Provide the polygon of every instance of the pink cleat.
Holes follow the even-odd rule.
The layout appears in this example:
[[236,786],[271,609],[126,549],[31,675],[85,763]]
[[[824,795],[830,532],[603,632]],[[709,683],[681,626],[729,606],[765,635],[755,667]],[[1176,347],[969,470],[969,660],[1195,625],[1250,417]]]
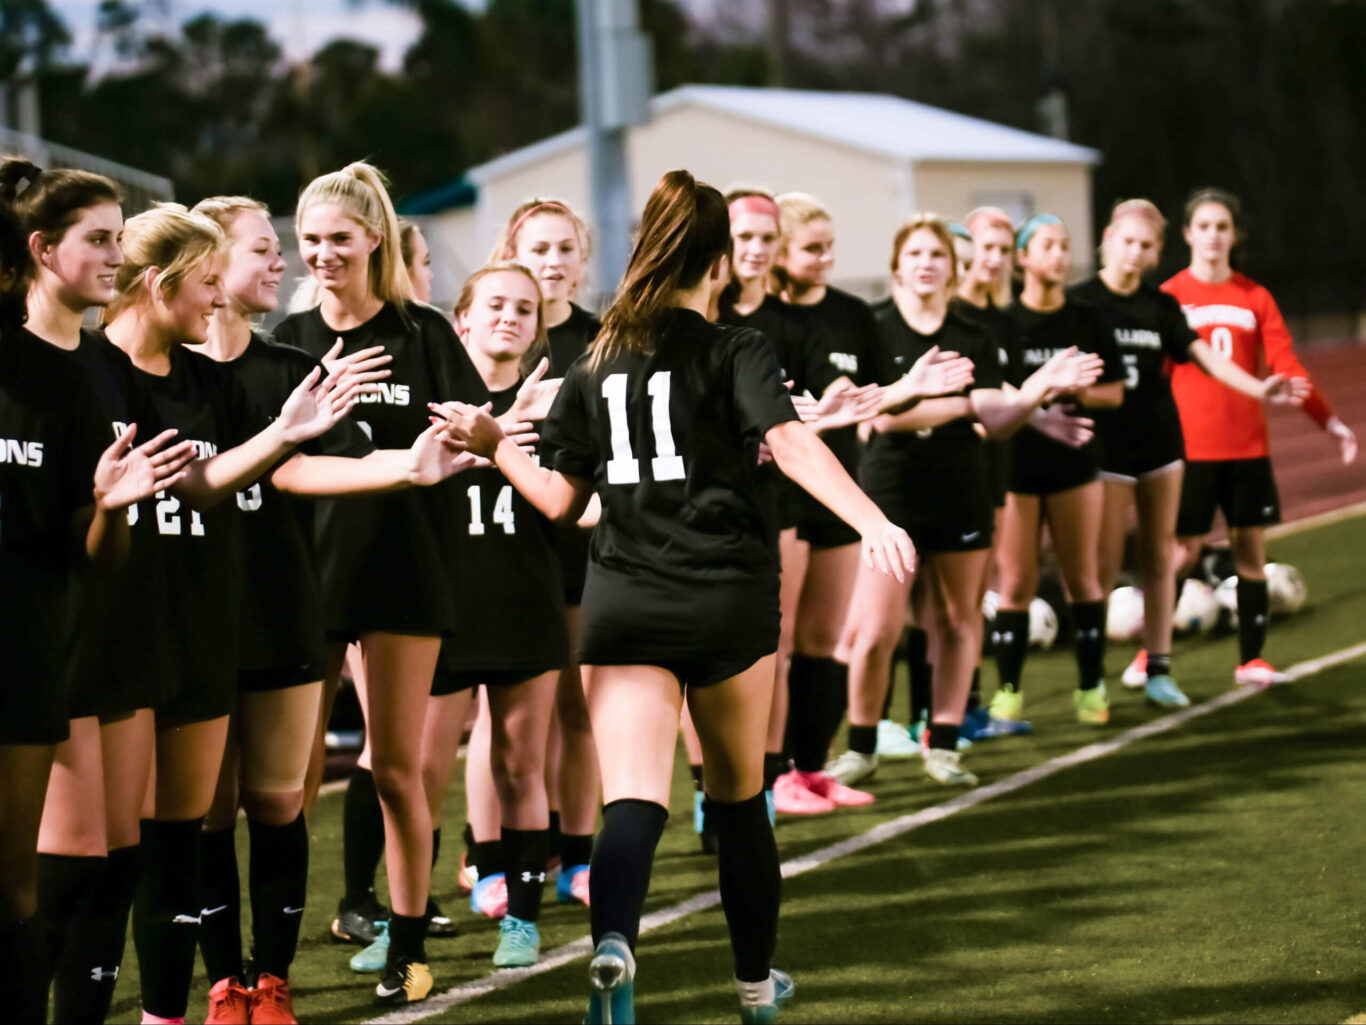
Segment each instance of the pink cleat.
[[780,813],[801,815],[827,813],[834,810],[836,806],[834,801],[814,793],[805,786],[803,774],[793,770],[779,776],[775,782],[773,790],[775,810]]
[[854,789],[841,783],[828,773],[823,771],[805,773],[799,773],[806,788],[813,793],[830,801],[835,805],[849,807],[863,806],[873,803],[876,798],[870,793]]

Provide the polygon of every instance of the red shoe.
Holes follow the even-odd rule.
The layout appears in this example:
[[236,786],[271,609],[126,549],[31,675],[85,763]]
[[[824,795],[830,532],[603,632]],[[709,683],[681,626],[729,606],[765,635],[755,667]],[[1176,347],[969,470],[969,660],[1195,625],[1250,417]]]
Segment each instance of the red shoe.
[[1264,687],[1291,682],[1291,677],[1287,674],[1276,670],[1263,659],[1256,658],[1238,667],[1235,672],[1235,684],[1244,687]]
[[234,976],[219,981],[212,986],[209,992],[209,1009],[205,1021],[206,1025],[249,1025],[251,1020],[252,994]]
[[846,786],[824,771],[805,773],[799,773],[806,788],[818,796],[824,797],[838,806],[863,806],[873,803],[875,799],[872,794]]
[[279,978],[270,974],[262,974],[258,979],[256,988],[250,992],[250,1025],[298,1025],[292,1007],[292,1001],[288,980]]
[[802,774],[793,770],[779,776],[775,781],[773,789],[775,810],[780,813],[800,815],[826,813],[834,810],[836,806],[834,802],[811,791],[804,783]]

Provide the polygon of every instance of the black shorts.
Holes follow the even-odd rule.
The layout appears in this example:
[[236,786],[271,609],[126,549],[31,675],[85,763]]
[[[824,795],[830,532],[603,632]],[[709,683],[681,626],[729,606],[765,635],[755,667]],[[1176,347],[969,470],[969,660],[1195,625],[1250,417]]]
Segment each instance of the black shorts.
[[1142,437],[1116,433],[1107,433],[1102,440],[1101,476],[1131,482],[1182,461],[1185,455],[1183,438],[1179,421],[1170,424],[1163,419],[1155,419],[1147,425],[1148,429]]
[[798,488],[798,492],[795,496],[794,522],[799,540],[806,542],[816,549],[830,549],[860,543],[861,537],[857,531],[802,489]]
[[987,440],[983,444],[983,452],[987,465],[989,484],[994,508],[1004,507],[1007,489],[1008,445],[1004,442]]
[[684,686],[704,687],[726,680],[776,650],[779,630],[778,578],[777,566],[748,580],[686,583],[653,576],[625,574],[590,563],[582,608],[579,660],[581,665],[654,665],[673,672]]
[[0,689],[0,745],[55,745],[69,738],[69,718],[76,717],[71,710],[69,687],[54,679],[49,685],[27,684],[17,680],[7,679]]
[[983,466],[983,472],[942,473],[932,472],[920,475],[915,480],[915,490],[912,494],[904,490],[895,494],[870,492],[870,496],[890,521],[906,530],[919,553],[962,552],[990,548],[993,542],[995,512],[990,480]]
[[1086,485],[1098,479],[1099,471],[1099,459],[1094,442],[1078,450],[1049,440],[1024,435],[1033,428],[1025,427],[1013,440],[1007,469],[1007,491],[1036,496],[1044,496],[1062,492]]
[[575,526],[558,527],[555,536],[555,546],[561,569],[565,606],[576,607],[581,604],[588,563],[591,531]]
[[1212,528],[1216,509],[1221,510],[1229,528],[1262,527],[1279,523],[1281,518],[1279,498],[1270,458],[1259,458],[1209,461],[1205,460],[1187,460],[1177,523],[1177,536],[1182,537],[1199,537],[1209,533]]
[[562,667],[555,665],[547,665],[538,667],[524,667],[485,669],[446,669],[439,667],[434,674],[430,696],[440,697],[476,688],[481,685],[492,687],[515,686],[551,671],[557,671]]
[[170,693],[155,710],[158,723],[189,723],[207,721],[229,715],[236,709],[238,694],[238,673],[233,669],[222,669],[216,666],[205,666],[188,679],[183,678],[172,686]]
[[323,680],[325,675],[325,667],[320,663],[307,663],[285,668],[259,669],[241,669],[238,674],[238,687],[240,692],[266,692],[282,690]]

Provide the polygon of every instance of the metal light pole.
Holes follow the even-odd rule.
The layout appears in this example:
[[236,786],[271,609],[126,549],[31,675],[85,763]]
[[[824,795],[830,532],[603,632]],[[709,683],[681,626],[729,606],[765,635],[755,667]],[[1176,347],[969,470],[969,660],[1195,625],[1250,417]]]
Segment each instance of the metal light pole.
[[626,150],[626,128],[646,121],[653,80],[652,54],[648,38],[638,28],[637,0],[576,0],[582,119],[588,136],[592,217],[597,237],[592,280],[598,293],[613,293],[625,270],[631,247],[632,209]]

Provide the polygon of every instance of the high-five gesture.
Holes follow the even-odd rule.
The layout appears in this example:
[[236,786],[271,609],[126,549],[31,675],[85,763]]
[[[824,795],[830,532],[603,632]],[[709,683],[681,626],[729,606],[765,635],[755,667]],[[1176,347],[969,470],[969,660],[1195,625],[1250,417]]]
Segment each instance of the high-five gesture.
[[527,377],[519,388],[514,403],[504,415],[499,419],[503,422],[530,421],[539,421],[546,417],[562,383],[562,378],[543,380],[549,366],[549,360],[543,357],[534,370]]
[[94,473],[94,496],[101,507],[111,510],[123,509],[172,486],[184,477],[184,468],[196,457],[193,442],[187,440],[167,447],[178,432],[172,429],[135,448],[131,446],[136,437],[137,425],[133,424],[101,454]]
[[332,374],[321,380],[322,368],[317,367],[297,386],[281,408],[277,421],[282,431],[283,440],[288,444],[295,445],[319,436],[328,430],[350,411],[362,387],[347,369],[340,376]]
[[340,378],[347,377],[361,386],[358,394],[373,394],[377,389],[375,383],[390,376],[391,371],[384,366],[392,362],[392,356],[386,353],[383,346],[368,347],[344,357],[340,356],[344,342],[340,337],[320,362],[330,375]]
[[1262,400],[1271,404],[1300,406],[1309,398],[1313,391],[1312,383],[1305,377],[1292,377],[1285,374],[1273,374],[1262,380]]
[[921,356],[902,379],[906,388],[911,389],[917,396],[926,397],[950,394],[960,391],[973,382],[974,366],[972,360],[956,352],[942,351],[935,345]]
[[1104,370],[1104,359],[1098,354],[1080,351],[1075,345],[1055,354],[1033,375],[1044,389],[1046,401],[1065,394],[1073,394],[1089,387],[1097,382]]

